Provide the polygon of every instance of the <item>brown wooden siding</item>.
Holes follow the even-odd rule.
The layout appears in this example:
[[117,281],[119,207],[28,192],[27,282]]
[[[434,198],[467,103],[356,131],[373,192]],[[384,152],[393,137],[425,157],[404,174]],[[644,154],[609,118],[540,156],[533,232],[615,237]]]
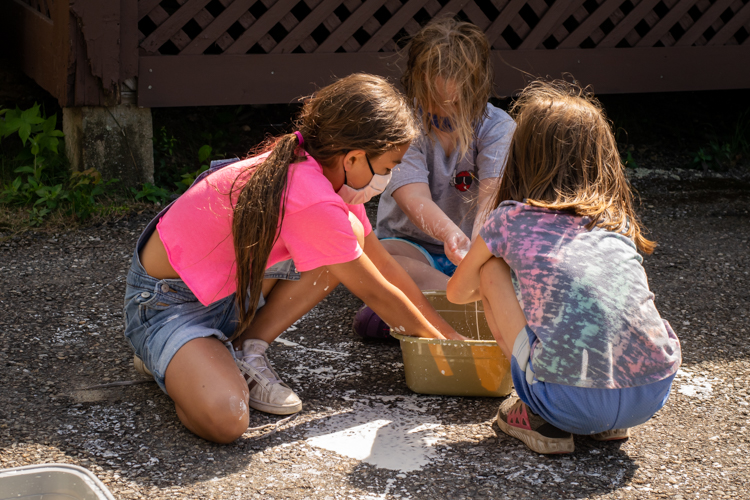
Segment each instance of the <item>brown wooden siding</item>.
[[[45,42],[23,52],[35,61],[25,63],[28,72],[67,105],[95,104],[117,101],[120,85],[129,78],[138,76],[138,104],[149,107],[194,105],[287,102],[352,71],[369,71],[397,79],[401,71],[397,53],[404,40],[432,18],[449,14],[473,22],[485,31],[493,46],[498,94],[507,95],[520,88],[530,76],[561,76],[565,71],[600,93],[750,88],[750,0],[138,0],[0,0],[0,8],[12,7],[12,16],[20,16],[35,34],[23,37],[24,45],[40,33]],[[62,54],[67,68],[64,72],[40,70],[40,63]],[[62,39],[68,49],[51,46]],[[59,80],[62,73],[67,79],[61,92]]]

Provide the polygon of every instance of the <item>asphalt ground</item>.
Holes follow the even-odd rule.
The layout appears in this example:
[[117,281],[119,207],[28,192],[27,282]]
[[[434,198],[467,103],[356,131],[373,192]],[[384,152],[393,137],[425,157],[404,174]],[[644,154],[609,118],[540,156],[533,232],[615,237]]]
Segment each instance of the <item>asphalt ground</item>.
[[660,314],[670,321],[682,343],[683,363],[666,406],[650,421],[634,429],[628,441],[604,444],[577,436],[575,454],[549,457],[535,454],[518,441],[502,434],[493,422],[500,399],[426,396],[412,393],[406,385],[399,344],[365,341],[351,333],[351,321],[360,301],[341,287],[288,331],[268,352],[276,369],[304,400],[303,411],[291,421],[253,411],[249,430],[231,445],[216,445],[194,436],[181,425],[168,397],[133,369],[131,351],[124,338],[121,311],[125,277],[137,236],[153,214],[144,213],[107,224],[53,233],[38,231],[12,237],[0,233],[0,469],[51,462],[81,465],[102,479],[117,499],[210,498],[356,499],[393,498],[434,499],[491,498],[674,498],[748,498],[750,354],[750,251],[750,185],[747,176],[695,177],[681,170],[633,179],[642,196],[641,215],[660,247],[644,261]]

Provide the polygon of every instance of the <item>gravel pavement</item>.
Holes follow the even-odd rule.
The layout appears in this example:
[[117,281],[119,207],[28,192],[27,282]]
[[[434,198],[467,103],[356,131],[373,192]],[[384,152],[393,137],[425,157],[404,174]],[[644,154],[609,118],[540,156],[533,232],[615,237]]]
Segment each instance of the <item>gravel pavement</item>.
[[641,217],[660,247],[644,261],[661,315],[670,321],[682,343],[684,360],[668,403],[651,421],[634,429],[628,442],[602,444],[577,436],[574,455],[549,457],[534,454],[517,440],[504,436],[492,422],[500,399],[420,396],[406,388],[399,344],[363,341],[350,333],[351,320],[361,302],[341,287],[294,326],[268,351],[275,368],[304,400],[303,412],[289,420],[253,411],[249,430],[232,445],[216,445],[198,438],[182,427],[167,396],[133,369],[131,352],[123,336],[121,305],[125,278],[136,238],[153,213],[145,213],[114,223],[56,234],[33,232],[0,243],[0,468],[53,462],[75,464],[88,468],[108,486],[116,498],[298,499],[629,498],[749,498],[750,426],[750,251],[750,182],[736,178],[685,179],[685,171],[633,180],[642,195]]

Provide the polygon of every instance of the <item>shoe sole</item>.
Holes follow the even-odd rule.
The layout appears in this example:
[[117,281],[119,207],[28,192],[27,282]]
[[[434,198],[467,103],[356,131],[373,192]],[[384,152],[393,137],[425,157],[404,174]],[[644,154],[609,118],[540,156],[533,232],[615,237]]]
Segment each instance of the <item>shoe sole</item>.
[[296,413],[302,410],[302,403],[292,406],[282,406],[272,405],[250,398],[248,403],[250,407],[262,412],[278,415],[288,415]]
[[559,440],[552,442],[540,439],[534,436],[535,432],[511,426],[498,417],[496,421],[499,427],[503,432],[520,440],[531,450],[541,454],[566,454],[574,452],[574,441],[572,435],[569,439]]
[[591,435],[589,436],[593,439],[600,442],[617,441],[629,439],[630,436],[629,429],[623,434],[612,434],[611,431],[607,431]]

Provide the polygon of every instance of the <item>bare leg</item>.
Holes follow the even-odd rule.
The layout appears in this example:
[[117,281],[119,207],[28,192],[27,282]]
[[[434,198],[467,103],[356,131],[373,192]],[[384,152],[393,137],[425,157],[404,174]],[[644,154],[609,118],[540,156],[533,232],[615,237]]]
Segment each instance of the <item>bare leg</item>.
[[[181,422],[192,432],[205,439],[221,443],[229,443],[240,437],[247,428],[249,420],[248,400],[249,394],[247,382],[237,367],[231,354],[223,343],[214,337],[193,339],[179,349],[168,366],[165,375],[165,384]],[[299,281],[269,279],[263,280],[262,291],[267,303],[256,314],[250,329],[233,342],[235,347],[241,347],[244,340],[250,338],[261,339],[270,344],[279,335],[335,289],[339,282],[325,266],[314,270],[302,273]],[[351,213],[349,219],[360,246],[364,247],[364,230],[360,221]]]
[[[207,440],[222,443],[232,442],[243,434],[249,422],[248,400],[249,394],[247,383],[235,364],[234,360],[224,344],[213,336],[191,340],[177,352],[168,366],[165,376],[165,385],[181,421],[190,431]],[[266,305],[259,310],[249,330],[234,341],[235,347],[240,347],[246,338],[258,338],[270,343],[305,313],[317,304],[340,283],[324,266],[315,270],[302,273],[300,281],[265,280],[263,288],[268,295]]]
[[240,348],[245,339],[261,339],[270,344],[290,326],[321,301],[335,289],[339,282],[324,266],[314,270],[302,273],[299,281],[279,280],[266,297],[266,304],[258,310],[250,328],[239,336],[233,343],[236,348]]
[[421,290],[445,290],[449,277],[431,266],[426,258],[419,250],[404,242],[395,240],[386,240],[382,242],[383,246],[405,270]]
[[510,361],[514,344],[518,334],[527,323],[524,314],[516,297],[511,278],[510,268],[502,259],[493,257],[484,264],[480,271],[480,291],[487,320],[491,331],[506,358]]
[[193,339],[179,349],[168,366],[165,375],[165,384],[170,397],[174,401],[177,414],[181,421],[190,431],[207,440],[222,443],[229,443],[241,436],[247,428],[249,420],[248,400],[249,396],[247,385],[225,345],[214,337]]

